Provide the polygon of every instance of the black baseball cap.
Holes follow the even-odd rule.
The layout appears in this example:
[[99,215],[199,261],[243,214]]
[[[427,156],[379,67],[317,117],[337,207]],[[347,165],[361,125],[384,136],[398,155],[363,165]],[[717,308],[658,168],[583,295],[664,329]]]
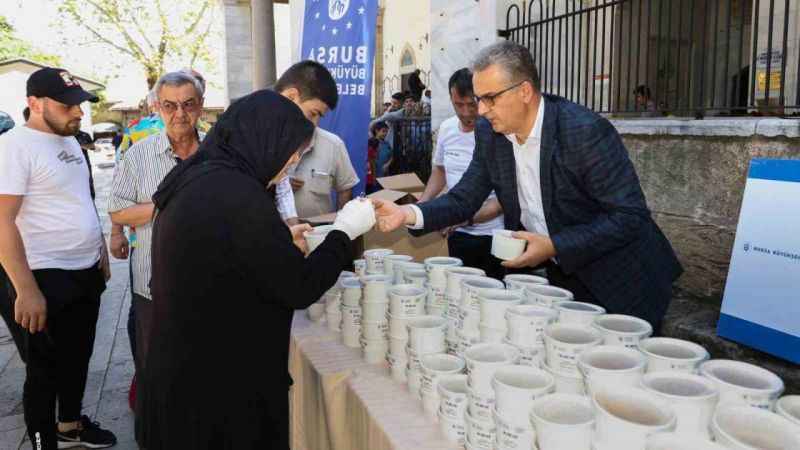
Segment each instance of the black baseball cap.
[[26,88],[27,92],[27,96],[44,97],[50,98],[67,105],[77,105],[85,101],[89,101],[95,103],[100,100],[97,96],[83,89],[78,81],[68,71],[58,68],[51,68],[47,67],[36,71],[28,78]]

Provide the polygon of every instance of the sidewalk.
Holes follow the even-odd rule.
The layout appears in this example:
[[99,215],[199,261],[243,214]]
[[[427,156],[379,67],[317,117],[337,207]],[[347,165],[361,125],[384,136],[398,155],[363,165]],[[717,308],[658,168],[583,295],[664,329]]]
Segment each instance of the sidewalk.
[[[128,406],[127,395],[134,369],[127,333],[127,320],[130,301],[130,291],[127,261],[112,259],[112,277],[102,298],[94,351],[90,364],[88,379],[83,404],[84,413],[116,434],[119,443],[113,449],[128,450],[137,450],[133,435],[133,415]],[[23,418],[22,395],[25,370],[4,322],[0,319],[0,450],[32,449],[27,438]],[[97,195],[96,203],[107,235],[111,227],[105,210],[114,169],[94,166],[93,170]]]

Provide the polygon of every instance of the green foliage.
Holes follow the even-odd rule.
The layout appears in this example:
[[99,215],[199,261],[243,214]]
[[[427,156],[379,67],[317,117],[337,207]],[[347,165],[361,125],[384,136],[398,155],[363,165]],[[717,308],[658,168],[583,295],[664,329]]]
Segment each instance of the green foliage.
[[60,59],[56,56],[47,54],[37,49],[27,42],[15,35],[15,31],[13,27],[4,16],[0,15],[0,61],[19,58],[25,58],[45,65],[56,66],[60,64]]

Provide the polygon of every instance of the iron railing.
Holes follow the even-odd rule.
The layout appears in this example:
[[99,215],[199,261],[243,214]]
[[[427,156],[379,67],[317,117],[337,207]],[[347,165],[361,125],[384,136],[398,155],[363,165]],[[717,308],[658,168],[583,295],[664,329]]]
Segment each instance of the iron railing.
[[393,142],[393,152],[392,163],[389,168],[389,175],[412,172],[416,173],[422,181],[427,183],[431,170],[431,159],[433,143],[430,117],[410,117],[392,122]]
[[[765,114],[785,116],[800,115],[800,23],[797,19],[800,0],[521,0],[507,8],[506,28],[498,34],[530,49],[540,72],[543,91],[565,97],[599,112],[620,115],[680,115],[684,116]],[[650,92],[650,103],[644,98],[637,99],[633,92],[640,85]]]

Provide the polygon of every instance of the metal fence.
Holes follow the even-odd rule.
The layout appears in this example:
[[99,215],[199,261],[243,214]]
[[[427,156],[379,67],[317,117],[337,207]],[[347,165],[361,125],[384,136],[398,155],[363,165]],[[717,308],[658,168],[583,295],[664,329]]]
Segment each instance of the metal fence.
[[392,128],[393,136],[393,152],[392,163],[389,168],[389,175],[412,172],[416,173],[422,181],[427,183],[431,170],[432,140],[431,117],[410,117],[393,122]]
[[[800,115],[800,25],[799,0],[521,0],[507,9],[506,28],[499,34],[529,48],[540,71],[543,91],[562,96],[602,113],[657,116],[666,114],[690,116],[715,115]],[[646,95],[638,98],[633,91],[640,86]]]

